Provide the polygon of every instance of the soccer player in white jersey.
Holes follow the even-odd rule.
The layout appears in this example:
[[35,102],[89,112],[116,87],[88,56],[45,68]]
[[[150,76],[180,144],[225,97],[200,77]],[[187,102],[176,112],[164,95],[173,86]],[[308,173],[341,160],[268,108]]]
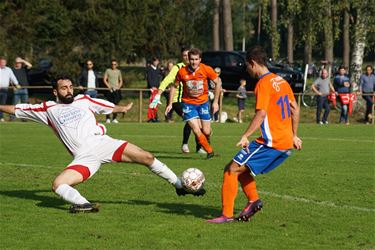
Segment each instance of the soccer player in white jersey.
[[183,188],[180,180],[174,172],[148,152],[135,145],[123,140],[114,139],[106,135],[106,130],[104,125],[98,124],[93,113],[103,114],[107,114],[119,112],[126,112],[132,108],[132,102],[125,106],[114,105],[113,103],[100,99],[92,98],[87,95],[79,95],[73,98],[73,86],[71,80],[65,76],[59,76],[53,84],[53,93],[56,97],[57,101],[50,101],[35,105],[27,104],[19,104],[15,106],[9,105],[0,105],[0,111],[11,114],[15,114],[17,118],[29,119],[50,126],[61,140],[73,157],[73,161],[54,179],[52,186],[52,190],[58,195],[73,205],[69,208],[71,212],[97,212],[99,208],[99,204],[91,203],[76,190],[73,186],[83,182],[94,175],[103,163],[116,162],[121,162],[138,163],[147,166],[152,172],[171,183],[176,189],[178,195],[192,194],[197,196],[205,194],[205,190],[201,190],[197,193],[191,193]]

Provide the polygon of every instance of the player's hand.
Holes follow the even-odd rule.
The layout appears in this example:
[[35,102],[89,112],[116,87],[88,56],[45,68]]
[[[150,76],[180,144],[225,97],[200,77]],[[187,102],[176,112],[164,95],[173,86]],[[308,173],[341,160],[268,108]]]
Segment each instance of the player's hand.
[[249,141],[247,137],[246,136],[242,136],[240,140],[236,145],[238,147],[240,147],[245,148],[248,153],[249,153],[249,148],[248,150],[249,142]]
[[171,104],[167,106],[165,112],[166,117],[167,116],[169,112],[170,112],[172,108],[172,104]]
[[218,103],[217,102],[213,102],[212,106],[213,112],[214,115],[219,109]]
[[302,141],[299,137],[295,136],[293,138],[293,144],[295,149],[300,150],[302,149]]
[[131,109],[133,105],[133,102],[130,103],[123,107],[123,112],[125,112],[125,113]]
[[152,101],[149,105],[149,108],[153,109],[157,107],[160,103],[161,105],[160,98],[161,97],[160,94],[156,94]]

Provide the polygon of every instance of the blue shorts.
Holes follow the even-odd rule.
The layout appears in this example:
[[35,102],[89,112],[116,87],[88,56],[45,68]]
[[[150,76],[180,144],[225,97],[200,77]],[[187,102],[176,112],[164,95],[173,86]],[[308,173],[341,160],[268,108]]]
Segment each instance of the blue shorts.
[[264,174],[269,172],[275,168],[279,165],[291,154],[291,150],[278,150],[265,146],[267,145],[260,144],[253,140],[248,147],[249,153],[247,152],[245,148],[239,151],[232,160],[240,165],[246,165],[249,169],[252,175],[255,176],[259,174]]
[[207,101],[208,102],[198,105],[183,103],[182,102],[183,115],[183,119],[184,121],[188,121],[194,119],[200,119],[206,121],[210,121],[211,119],[209,106],[209,102]]

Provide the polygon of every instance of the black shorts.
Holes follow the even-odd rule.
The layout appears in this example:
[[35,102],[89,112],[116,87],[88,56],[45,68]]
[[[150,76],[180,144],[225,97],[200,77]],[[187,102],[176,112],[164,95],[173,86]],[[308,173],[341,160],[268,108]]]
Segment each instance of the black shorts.
[[182,104],[179,102],[174,102],[176,103],[172,103],[172,110],[173,110],[181,117],[183,117],[183,113]]
[[245,100],[247,99],[242,99],[238,98],[237,101],[238,109],[240,110],[244,110],[245,108]]

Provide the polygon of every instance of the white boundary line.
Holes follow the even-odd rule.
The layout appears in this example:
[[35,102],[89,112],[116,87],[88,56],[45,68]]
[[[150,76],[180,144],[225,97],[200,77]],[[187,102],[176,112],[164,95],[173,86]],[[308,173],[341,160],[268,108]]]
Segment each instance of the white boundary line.
[[[321,201],[311,200],[306,198],[288,195],[284,195],[266,191],[258,191],[259,193],[273,197],[279,198],[284,200],[300,202],[308,204],[312,204],[322,206],[343,209],[347,209],[359,211],[364,212],[370,212],[375,213],[375,208],[368,208],[355,206],[345,205],[338,205],[331,201]],[[54,166],[50,166],[34,164],[13,163],[0,162],[0,165],[6,165],[22,167],[34,167],[51,168],[55,168]],[[129,175],[136,176],[154,176],[154,174],[140,173],[133,172],[131,173],[127,173],[119,171],[115,171],[101,168],[99,171],[104,172]],[[213,183],[214,184],[208,185],[215,188],[219,187],[218,185]]]

